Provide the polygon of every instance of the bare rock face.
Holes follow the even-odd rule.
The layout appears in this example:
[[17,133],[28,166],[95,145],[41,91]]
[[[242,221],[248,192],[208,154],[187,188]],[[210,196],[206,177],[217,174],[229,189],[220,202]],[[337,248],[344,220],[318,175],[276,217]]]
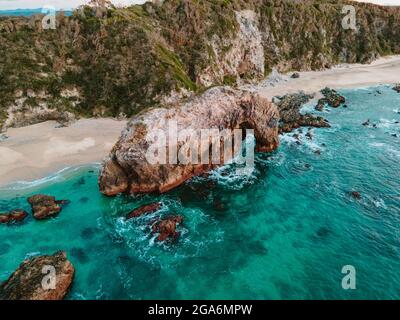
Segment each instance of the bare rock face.
[[60,213],[62,209],[62,205],[63,205],[69,202],[66,200],[56,200],[55,197],[46,195],[35,195],[27,199],[31,205],[33,213],[34,218],[40,220],[47,219],[55,216]]
[[[108,157],[103,163],[99,178],[100,191],[107,196],[114,196],[120,193],[148,193],[153,192],[164,193],[176,187],[192,177],[208,171],[216,166],[214,162],[207,164],[197,164],[193,162],[186,164],[179,163],[155,164],[149,164],[147,156],[149,147],[156,142],[158,138],[154,137],[149,138],[149,134],[160,130],[167,133],[171,122],[177,124],[176,132],[180,135],[187,130],[199,131],[206,129],[228,130],[239,129],[253,129],[256,140],[256,150],[262,152],[270,152],[276,149],[279,144],[278,132],[279,114],[277,107],[266,99],[257,94],[241,90],[236,90],[226,87],[219,87],[208,90],[202,95],[174,107],[154,109],[134,117],[123,132],[119,140]],[[185,140],[173,139],[168,135],[166,142],[168,150],[180,150]],[[211,146],[209,138],[205,140],[202,136],[199,145]],[[221,158],[220,165],[230,160]],[[199,148],[199,154],[204,150]]]
[[20,222],[24,220],[28,215],[28,214],[26,211],[18,209],[19,210],[13,210],[13,211],[2,214],[0,214],[0,224],[8,224],[16,222]]
[[[72,283],[74,274],[74,268],[66,256],[66,253],[60,251],[51,256],[40,256],[24,261],[15,272],[11,275],[7,281],[0,285],[0,300],[60,300],[64,298],[68,291]],[[42,285],[45,278],[49,271],[43,271],[49,266],[55,267],[55,289]]]

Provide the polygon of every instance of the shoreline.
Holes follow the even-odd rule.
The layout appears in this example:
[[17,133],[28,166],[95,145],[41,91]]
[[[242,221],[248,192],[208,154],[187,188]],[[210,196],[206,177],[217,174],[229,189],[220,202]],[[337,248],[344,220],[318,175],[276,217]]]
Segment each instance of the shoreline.
[[380,58],[367,65],[361,64],[343,64],[332,67],[331,69],[319,71],[311,71],[297,72],[301,76],[297,79],[293,79],[287,74],[279,75],[280,79],[276,80],[266,80],[255,86],[255,90],[259,91],[262,96],[271,99],[276,96],[282,96],[286,94],[295,93],[299,91],[303,91],[309,94],[317,93],[321,90],[326,87],[333,89],[344,89],[359,88],[400,83],[400,55],[394,55]]
[[13,184],[30,182],[41,179],[67,168],[101,162],[108,154],[120,135],[127,122],[108,118],[100,119],[81,119],[67,127],[57,128],[56,121],[49,121],[21,128],[10,128],[4,133],[9,137],[5,140],[0,142],[0,187],[5,187]]
[[[56,128],[57,122],[49,121],[21,128],[10,128],[5,133],[9,138],[0,142],[0,187],[6,187],[18,183],[27,183],[48,177],[66,168],[92,164],[101,162],[108,154],[120,135],[128,120],[117,120],[109,118],[102,118],[98,119],[81,119],[67,127]],[[316,93],[325,87],[329,87],[333,89],[360,88],[392,84],[400,82],[400,55],[381,58],[368,65],[357,64],[336,66],[328,70],[299,72],[300,77],[296,79],[290,78],[290,74],[284,75],[278,75],[279,79],[267,79],[250,88],[271,101],[273,97],[301,91],[308,93]]]

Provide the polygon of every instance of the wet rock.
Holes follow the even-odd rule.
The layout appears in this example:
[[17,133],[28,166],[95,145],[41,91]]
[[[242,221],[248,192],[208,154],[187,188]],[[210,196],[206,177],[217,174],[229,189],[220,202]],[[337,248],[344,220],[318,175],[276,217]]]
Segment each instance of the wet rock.
[[400,93],[400,83],[396,84],[393,88],[393,90],[394,90],[399,93]]
[[319,155],[321,155],[321,150],[316,150],[315,149],[314,154]]
[[[51,256],[41,256],[29,259],[23,262],[15,272],[4,283],[0,285],[0,300],[62,300],[66,295],[72,283],[74,274],[74,268],[70,261],[66,258],[66,253],[60,251]],[[45,276],[49,274],[48,267],[54,267],[56,272],[55,286],[54,290],[45,286],[51,284],[47,282],[43,287],[42,282]]]
[[55,200],[55,197],[46,195],[35,195],[29,198],[28,197],[28,201],[31,205],[33,213],[34,218],[40,220],[47,219],[55,216],[61,212],[63,204],[64,205],[70,202],[66,200]]
[[28,213],[26,211],[18,209],[19,210],[14,210],[6,213],[0,214],[0,224],[8,224],[18,222],[22,222],[28,215]]
[[346,102],[346,101],[345,97],[341,96],[338,92],[332,89],[328,88],[324,88],[321,92],[324,96],[324,98],[320,99],[318,103],[318,104],[322,103],[323,104],[327,104],[332,107],[334,108],[338,108],[338,107]]
[[140,217],[140,216],[149,214],[153,213],[157,211],[161,208],[161,203],[157,202],[158,203],[154,203],[143,206],[138,208],[134,210],[126,216],[127,221],[128,220],[134,218]]
[[157,238],[158,241],[163,241],[167,240],[172,241],[176,240],[179,236],[179,232],[176,231],[177,225],[181,224],[183,221],[183,217],[179,215],[175,216],[170,216],[163,219],[157,222],[153,225],[152,231],[155,235],[157,233],[159,234]]
[[310,131],[308,131],[305,136],[310,140],[314,139],[313,138],[312,132]]
[[324,109],[324,102],[323,104],[320,100],[315,108],[315,110],[322,112]]
[[294,94],[290,94],[280,97],[279,98],[277,104],[281,118],[279,125],[279,133],[287,133],[292,131],[301,127],[330,127],[328,121],[321,117],[316,117],[310,114],[306,114],[304,115],[300,113],[301,107],[311,99],[314,97],[312,95],[308,95],[303,92],[301,92]]
[[362,196],[361,197],[361,193],[356,191],[352,191],[351,193],[350,191],[350,195],[355,199],[360,200]]
[[298,72],[294,72],[291,76],[292,79],[296,79],[300,78],[300,74]]
[[369,126],[370,124],[370,120],[369,119],[362,124],[364,126]]

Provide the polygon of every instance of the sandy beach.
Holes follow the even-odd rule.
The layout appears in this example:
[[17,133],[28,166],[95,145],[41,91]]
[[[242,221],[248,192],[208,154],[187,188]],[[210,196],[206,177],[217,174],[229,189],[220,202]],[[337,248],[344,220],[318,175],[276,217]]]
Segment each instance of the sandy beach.
[[288,93],[294,93],[302,90],[308,93],[314,93],[319,91],[325,87],[329,87],[333,89],[348,88],[365,87],[382,84],[390,84],[400,82],[400,55],[395,56],[390,56],[381,58],[367,65],[357,64],[345,64],[333,67],[332,69],[320,71],[300,72],[300,77],[296,79],[292,79],[288,76],[283,76],[283,80],[273,85],[269,84],[261,85],[259,90],[262,95],[268,98],[284,95]]
[[[51,121],[22,128],[10,129],[6,132],[8,139],[0,142],[0,187],[18,181],[30,181],[41,178],[64,168],[101,161],[108,153],[118,138],[127,121],[119,121],[112,119],[84,119],[76,122],[68,127],[58,128],[56,123]],[[363,87],[381,84],[390,84],[400,82],[400,56],[392,56],[379,59],[369,65],[345,65],[337,66],[329,70],[312,72],[300,72],[300,78],[292,79],[287,75],[283,75],[280,81],[273,83],[262,82],[256,89],[264,96],[270,99],[273,97],[295,92],[302,90],[308,93],[314,93],[327,86],[335,89],[342,88]]]
[[127,121],[119,121],[112,119],[84,119],[76,122],[67,127],[57,128],[57,123],[53,121],[46,122],[22,128],[9,129],[5,134],[9,137],[5,140],[0,142],[0,187],[18,181],[30,181],[42,178],[50,174],[58,171],[66,167],[75,166],[96,162],[100,162],[108,153],[118,138]]

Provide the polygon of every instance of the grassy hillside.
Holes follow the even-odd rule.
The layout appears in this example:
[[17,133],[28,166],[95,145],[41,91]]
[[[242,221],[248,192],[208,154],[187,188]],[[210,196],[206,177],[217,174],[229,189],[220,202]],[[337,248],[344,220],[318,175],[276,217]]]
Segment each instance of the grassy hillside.
[[[369,62],[380,55],[400,53],[400,9],[353,3],[357,8],[358,32],[341,28],[342,17],[341,8],[349,1],[321,0],[296,1],[292,0],[166,0],[162,5],[148,4],[121,9],[111,8],[100,14],[88,6],[69,17],[58,15],[56,30],[41,30],[41,16],[26,18],[0,18],[0,126],[13,111],[28,112],[35,108],[54,109],[71,112],[79,116],[131,116],[146,108],[159,105],[161,99],[173,91],[185,90],[199,92],[209,85],[234,84],[239,77],[250,80],[256,77],[250,65],[239,71],[229,69],[229,57],[236,54],[236,40],[240,29],[236,12],[244,10],[256,11],[256,26],[261,36],[264,69],[263,76],[276,66],[282,71],[320,69],[341,62]],[[219,72],[210,73],[211,83],[205,84],[201,77],[204,72],[211,69]],[[218,53],[212,43],[219,43]]]

